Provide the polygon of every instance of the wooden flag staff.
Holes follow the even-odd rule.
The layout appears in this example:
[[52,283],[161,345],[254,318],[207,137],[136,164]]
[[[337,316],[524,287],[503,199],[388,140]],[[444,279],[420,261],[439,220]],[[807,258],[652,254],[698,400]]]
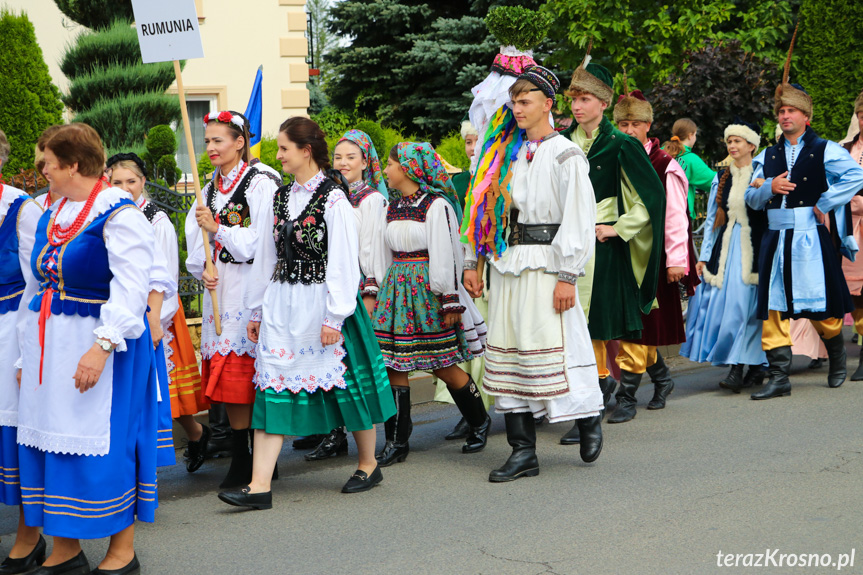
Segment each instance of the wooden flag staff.
[[[190,123],[186,102],[181,70],[179,60],[173,61],[179,97],[184,131],[190,160],[197,205],[207,206],[202,196],[200,179],[197,168],[197,156],[195,155]],[[212,277],[216,276],[215,266],[211,254],[211,249],[208,232],[202,227],[201,231],[203,236],[206,271]],[[216,335],[222,335],[221,322],[216,291],[212,289],[208,292],[211,296]]]

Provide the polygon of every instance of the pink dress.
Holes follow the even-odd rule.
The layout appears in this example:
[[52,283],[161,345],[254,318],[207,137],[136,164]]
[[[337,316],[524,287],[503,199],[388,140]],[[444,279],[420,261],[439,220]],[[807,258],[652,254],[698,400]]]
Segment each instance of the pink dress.
[[[842,258],[842,267],[847,283],[850,292],[852,296],[859,296],[863,287],[863,258],[859,252],[855,262],[851,262],[846,258]],[[857,195],[852,198],[850,203],[852,218],[852,222],[853,234],[859,246],[863,249],[863,196]],[[853,159],[863,166],[863,139],[858,138],[850,150],[850,153]]]

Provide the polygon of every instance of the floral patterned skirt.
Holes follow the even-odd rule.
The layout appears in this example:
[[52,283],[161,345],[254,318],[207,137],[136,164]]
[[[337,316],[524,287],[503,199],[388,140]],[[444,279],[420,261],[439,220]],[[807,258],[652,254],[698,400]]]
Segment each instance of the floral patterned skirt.
[[[380,289],[374,311],[373,324],[386,366],[392,369],[403,372],[440,369],[472,359],[476,355],[482,355],[482,346],[469,346],[469,339],[477,339],[475,329],[468,335],[462,322],[453,327],[446,327],[443,322],[441,298],[431,292],[428,257],[395,259]],[[478,347],[478,353],[472,351],[472,347]]]

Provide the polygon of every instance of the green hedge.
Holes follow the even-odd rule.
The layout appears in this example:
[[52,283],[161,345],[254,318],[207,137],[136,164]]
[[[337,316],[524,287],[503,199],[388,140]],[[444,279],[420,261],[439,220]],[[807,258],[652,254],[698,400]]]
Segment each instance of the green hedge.
[[37,42],[33,25],[26,16],[3,9],[0,13],[0,66],[3,76],[0,86],[0,127],[5,133],[11,145],[11,155],[3,170],[7,176],[33,167],[34,145],[42,131],[47,127],[61,122],[63,107],[58,89],[53,85],[40,47]]

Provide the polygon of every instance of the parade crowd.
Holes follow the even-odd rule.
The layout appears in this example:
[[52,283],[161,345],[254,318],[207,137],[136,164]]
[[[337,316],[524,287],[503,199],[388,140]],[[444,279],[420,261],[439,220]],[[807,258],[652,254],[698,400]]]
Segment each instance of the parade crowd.
[[[863,232],[863,141],[859,134],[843,146],[821,138],[811,129],[812,98],[785,74],[775,96],[776,142],[762,142],[757,118],[741,119],[724,130],[730,163],[717,174],[692,151],[698,126],[682,118],[665,144],[651,134],[653,107],[640,91],[614,90],[613,74],[586,56],[566,89],[575,122],[561,132],[549,120],[561,82],[529,55],[509,47],[498,54],[461,127],[472,169],[452,176],[430,143],[403,142],[388,150],[385,170],[368,134],[349,130],[331,151],[315,121],[293,116],[278,127],[278,159],[291,182],[249,156],[249,121],[234,111],[207,114],[204,147],[216,171],[184,222],[188,272],[204,282],[203,313],[200,371],[176,288],[179,274],[178,236],[168,216],[146,197],[146,164],[132,152],[107,158],[96,130],[81,123],[49,127],[37,142],[37,169],[49,180],[50,192],[35,198],[5,184],[0,189],[0,338],[4,341],[0,401],[0,501],[21,507],[17,536],[0,574],[134,574],[141,570],[134,548],[134,521],[155,521],[158,466],[174,465],[173,419],[188,435],[185,468],[194,473],[217,448],[230,451],[231,463],[217,496],[226,504],[253,509],[272,508],[272,485],[285,435],[313,461],[348,453],[347,433],[355,438],[358,466],[341,491],[365,492],[383,481],[382,468],[406,461],[411,449],[411,372],[431,372],[438,382],[438,398],[455,403],[462,417],[446,439],[463,440],[462,453],[479,453],[487,444],[492,412],[502,414],[512,454],[489,474],[489,482],[505,482],[539,475],[536,425],[571,421],[559,443],[577,446],[583,462],[596,462],[604,446],[602,423],[625,423],[636,417],[636,392],[646,373],[654,386],[647,410],[663,410],[675,385],[659,347],[681,345],[681,356],[730,368],[720,387],[761,401],[791,394],[792,325],[824,343],[831,389],[847,380],[843,323],[848,313],[863,334],[863,264],[854,263]],[[110,537],[107,554],[92,571],[78,540]],[[696,191],[710,192],[700,252],[693,241]],[[213,425],[202,425],[193,416],[209,408]],[[852,106],[863,128],[863,92]],[[0,131],[0,168],[10,146]],[[377,446],[375,424],[384,424],[385,445]],[[50,554],[42,532],[54,538]],[[690,296],[685,315],[680,292]]]

